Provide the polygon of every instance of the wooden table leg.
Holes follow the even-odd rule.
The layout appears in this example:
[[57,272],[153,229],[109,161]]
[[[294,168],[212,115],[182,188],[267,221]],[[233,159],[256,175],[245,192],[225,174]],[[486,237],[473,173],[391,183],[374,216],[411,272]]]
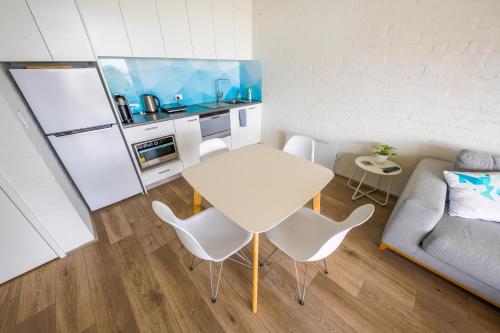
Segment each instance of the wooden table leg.
[[313,198],[313,210],[318,213],[320,213],[321,199],[321,192],[318,192]]
[[253,240],[253,249],[252,272],[253,283],[252,294],[252,311],[253,313],[257,313],[257,307],[258,287],[258,280],[259,258],[259,253],[258,255],[259,247],[259,235],[258,233],[254,233]]
[[194,191],[194,208],[193,206],[194,214],[195,214],[199,213],[201,210],[201,206],[202,198],[200,193],[195,190]]

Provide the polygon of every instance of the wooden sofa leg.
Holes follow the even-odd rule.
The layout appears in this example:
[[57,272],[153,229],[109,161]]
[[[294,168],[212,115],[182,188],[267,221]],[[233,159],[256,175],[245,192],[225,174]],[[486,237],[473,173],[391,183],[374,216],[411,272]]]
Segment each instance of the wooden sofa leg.
[[379,248],[380,250],[384,250],[388,249],[388,245],[382,242],[381,244],[380,242]]

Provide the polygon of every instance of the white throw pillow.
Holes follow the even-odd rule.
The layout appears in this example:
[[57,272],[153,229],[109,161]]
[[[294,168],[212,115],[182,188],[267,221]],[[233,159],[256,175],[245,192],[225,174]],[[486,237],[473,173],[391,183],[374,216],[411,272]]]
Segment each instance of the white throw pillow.
[[449,214],[452,216],[457,216],[465,218],[478,219],[500,222],[500,172],[466,172],[444,171],[444,175],[449,188]]

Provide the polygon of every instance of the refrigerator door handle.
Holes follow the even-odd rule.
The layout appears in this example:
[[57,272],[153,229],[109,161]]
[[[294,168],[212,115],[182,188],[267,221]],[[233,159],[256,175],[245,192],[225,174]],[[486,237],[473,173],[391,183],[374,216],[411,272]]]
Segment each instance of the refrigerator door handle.
[[113,125],[114,124],[110,124],[108,125],[104,125],[87,128],[83,129],[68,131],[58,133],[50,134],[48,135],[53,135],[57,137],[61,137],[69,135],[73,135],[85,133],[90,132],[94,132],[106,130],[112,127]]

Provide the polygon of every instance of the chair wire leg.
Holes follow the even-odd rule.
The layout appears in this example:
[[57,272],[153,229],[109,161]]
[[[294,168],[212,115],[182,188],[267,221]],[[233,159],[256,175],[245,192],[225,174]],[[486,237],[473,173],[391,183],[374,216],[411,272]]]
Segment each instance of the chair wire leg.
[[196,259],[197,258],[193,255],[192,261],[190,266],[189,269],[190,270],[192,271],[197,266],[202,262],[204,261],[202,260],[198,261],[200,262],[195,263]]
[[296,261],[294,259],[294,262],[296,277],[297,284],[299,297],[299,301],[298,301],[300,305],[304,305],[304,301],[306,288],[306,284],[308,268],[308,264],[306,261],[305,266],[305,270],[303,282],[303,287],[301,291],[300,285],[298,272],[297,265]]
[[218,275],[217,282],[214,290],[213,271],[213,261],[210,261],[209,267],[210,275],[210,277],[211,299],[212,303],[216,303],[217,296],[220,282],[223,265],[224,261],[221,262]]
[[238,254],[237,252],[238,255],[243,257],[245,260],[246,261],[251,264],[251,261],[247,255],[245,251],[245,249],[241,249],[239,252]]
[[267,257],[267,258],[259,264],[260,267],[264,267],[262,266],[269,264],[269,261],[270,259],[278,249],[277,246]]
[[328,270],[326,258],[323,259],[324,265],[324,273],[327,274],[330,272]]

